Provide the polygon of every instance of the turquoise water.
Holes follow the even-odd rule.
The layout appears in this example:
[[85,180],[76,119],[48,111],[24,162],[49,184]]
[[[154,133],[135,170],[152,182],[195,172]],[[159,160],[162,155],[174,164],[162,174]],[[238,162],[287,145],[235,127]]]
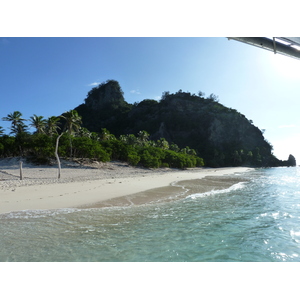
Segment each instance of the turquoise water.
[[187,198],[171,202],[128,207],[101,208],[95,209],[71,209],[40,211],[25,211],[0,215],[0,261],[140,261],[160,262],[171,261],[228,262],[300,261],[300,168],[272,168],[255,170],[244,174],[238,174],[246,180],[225,190],[191,196]]

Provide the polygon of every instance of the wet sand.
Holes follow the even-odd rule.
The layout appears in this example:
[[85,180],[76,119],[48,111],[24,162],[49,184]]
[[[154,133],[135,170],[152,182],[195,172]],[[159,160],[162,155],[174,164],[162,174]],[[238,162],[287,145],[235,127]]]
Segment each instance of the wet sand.
[[112,199],[100,201],[95,203],[90,204],[81,206],[81,208],[96,208],[117,206],[121,206],[140,205],[150,203],[167,202],[185,198],[192,195],[205,193],[218,190],[223,190],[229,188],[235,184],[246,181],[244,178],[237,177],[233,177],[229,175],[223,175],[222,177],[214,176],[208,176],[204,178],[200,179],[182,180],[184,181],[174,182],[168,186],[146,190],[142,192],[131,194],[127,196],[117,197]]
[[75,162],[64,161],[62,165],[62,178],[57,181],[57,166],[37,166],[23,162],[23,180],[19,180],[19,163],[17,158],[0,160],[0,213],[24,210],[51,209],[83,207],[103,207],[121,205],[137,205],[157,201],[169,201],[192,194],[206,192],[216,189],[222,189],[227,188],[240,181],[239,177],[223,177],[248,171],[252,168],[241,167],[212,169],[208,168],[194,168],[185,170],[169,169],[155,169],[135,168],[121,162],[80,164]]

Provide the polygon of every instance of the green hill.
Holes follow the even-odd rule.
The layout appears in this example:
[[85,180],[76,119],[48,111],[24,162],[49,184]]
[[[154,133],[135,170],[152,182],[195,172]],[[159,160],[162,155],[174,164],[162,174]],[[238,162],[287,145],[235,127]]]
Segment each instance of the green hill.
[[82,117],[82,126],[93,132],[100,132],[103,127],[116,136],[132,134],[136,134],[141,131],[147,131],[150,135],[150,140],[165,139],[170,145],[175,144],[182,148],[187,146],[197,151],[198,156],[203,157],[207,166],[216,167],[245,165],[258,166],[277,166],[286,165],[288,161],[279,161],[272,153],[272,147],[265,139],[261,130],[243,115],[234,109],[226,107],[218,102],[217,98],[213,95],[206,98],[201,94],[197,95],[182,91],[172,94],[165,92],[160,101],[149,99],[144,100],[139,103],[130,104],[125,101],[122,90],[118,82],[114,80],[110,80],[92,89],[88,94],[83,104],[75,108]]

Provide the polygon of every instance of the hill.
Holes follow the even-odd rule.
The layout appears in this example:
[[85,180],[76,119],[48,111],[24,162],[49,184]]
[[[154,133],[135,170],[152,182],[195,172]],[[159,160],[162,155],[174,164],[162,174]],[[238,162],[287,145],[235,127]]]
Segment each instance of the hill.
[[166,139],[170,145],[175,144],[182,148],[187,146],[197,151],[198,156],[203,157],[207,166],[217,167],[247,165],[256,166],[280,166],[287,165],[292,160],[284,161],[278,160],[272,153],[272,147],[269,142],[265,140],[262,131],[243,115],[236,110],[225,106],[219,103],[217,97],[212,94],[206,99],[201,92],[197,95],[182,91],[172,94],[168,92],[163,93],[162,99],[158,101],[151,99],[146,99],[138,103],[130,104],[125,101],[122,90],[118,82],[114,80],[109,80],[90,90],[84,103],[74,109],[82,116],[82,126],[93,132],[100,132],[103,127],[115,135],[136,134],[143,130],[149,132],[151,140]]

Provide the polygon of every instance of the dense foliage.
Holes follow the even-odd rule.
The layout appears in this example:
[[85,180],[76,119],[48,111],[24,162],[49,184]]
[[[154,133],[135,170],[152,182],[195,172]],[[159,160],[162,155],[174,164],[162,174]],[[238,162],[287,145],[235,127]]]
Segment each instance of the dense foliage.
[[[149,140],[149,134],[144,131],[139,132],[137,136],[132,134],[128,135],[124,135],[117,138],[106,129],[102,129],[100,133],[93,133],[80,126],[81,119],[76,111],[70,111],[61,116],[64,120],[64,131],[60,138],[59,143],[58,153],[60,157],[73,158],[87,158],[104,162],[112,160],[120,160],[125,161],[134,166],[140,165],[149,168],[169,167],[176,168],[183,168],[201,166],[205,165],[203,160],[197,156],[195,151],[189,148],[179,149],[177,145],[172,145],[172,150],[169,149],[169,144],[165,140],[161,140],[154,142]],[[12,130],[13,136],[3,135],[3,129],[0,138],[0,157],[24,156],[36,163],[49,163],[52,157],[54,159],[56,141],[59,136],[58,130],[59,118],[56,118],[51,129],[48,125],[50,123],[42,117],[34,115],[31,119],[32,125],[36,128],[36,132],[32,134],[23,129],[27,128],[21,116],[22,114],[19,112],[13,114],[18,118],[18,122],[25,126],[18,126],[15,121],[3,119],[12,122],[13,129],[18,128],[22,128],[22,130]],[[48,118],[52,120],[54,117]]]
[[260,167],[275,166],[286,166],[295,165],[296,161],[292,156],[286,161],[278,160],[272,153],[272,145],[263,137],[263,131],[253,125],[253,122],[237,111],[220,104],[217,95],[211,94],[208,98],[200,91],[198,95],[180,90],[176,93],[164,92],[160,101],[146,99],[138,103],[130,104],[125,101],[123,92],[118,82],[114,80],[109,80],[90,90],[83,104],[58,117],[53,116],[45,120],[42,116],[32,115],[29,126],[36,128],[36,133],[28,134],[28,126],[18,110],[1,119],[11,122],[11,136],[7,136],[0,127],[0,157],[20,155],[31,157],[38,161],[47,161],[54,156],[69,157],[78,157],[96,159],[101,161],[118,160],[126,161],[132,165],[139,165],[152,168],[163,167],[185,168],[205,165],[211,167],[239,166],[243,165]]
[[[160,100],[147,99],[135,104],[129,104],[124,100],[122,91],[117,81],[110,80],[94,88],[88,93],[85,103],[75,108],[82,117],[83,126],[92,131],[99,132],[102,128],[106,128],[117,136],[134,134],[144,130],[148,132],[150,140],[155,141],[163,139],[171,145],[175,144],[182,148],[189,147],[195,150],[199,156],[204,159],[206,166],[213,167],[239,166],[244,165],[261,167],[286,165],[286,161],[279,161],[272,153],[272,145],[263,137],[263,131],[253,125],[252,121],[236,110],[220,104],[217,96],[212,94],[207,97],[200,91],[198,95],[180,90],[176,93],[164,92]],[[140,156],[146,157],[147,153]]]

